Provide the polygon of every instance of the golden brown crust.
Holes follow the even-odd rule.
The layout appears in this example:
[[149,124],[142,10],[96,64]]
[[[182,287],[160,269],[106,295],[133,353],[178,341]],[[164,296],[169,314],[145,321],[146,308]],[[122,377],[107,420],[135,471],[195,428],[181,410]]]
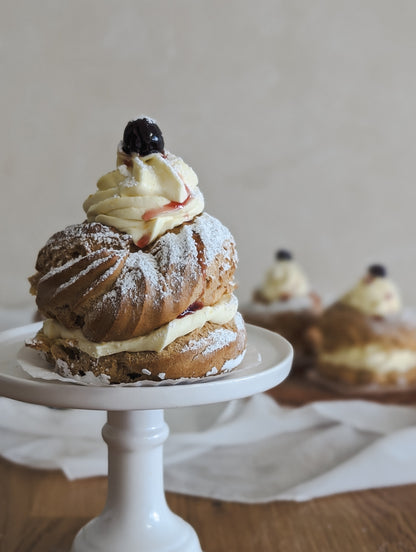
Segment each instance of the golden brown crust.
[[306,354],[311,352],[309,345],[305,340],[305,333],[306,329],[316,322],[317,317],[312,311],[303,310],[298,312],[292,311],[273,313],[255,313],[243,312],[244,319],[247,323],[256,325],[278,333],[290,341],[294,348],[300,352]]
[[387,353],[392,350],[416,351],[416,328],[399,316],[394,316],[383,318],[369,316],[354,308],[337,301],[325,310],[317,325],[309,330],[309,339],[315,341],[318,352],[316,370],[323,378],[352,385],[358,385],[379,384],[384,386],[416,382],[416,366],[405,371],[389,371],[373,369],[363,367],[352,367],[347,364],[330,362],[325,355],[343,351],[347,353],[351,349],[360,349],[372,344]]
[[319,317],[320,309],[320,300],[313,304],[313,308],[308,309],[281,311],[273,311],[272,307],[269,312],[267,309],[259,311],[249,308],[242,311],[245,322],[251,324],[256,325],[277,333],[281,335],[290,342],[294,349],[294,358],[293,369],[303,369],[312,362],[316,355],[316,348],[315,341],[309,338],[309,330],[316,325]]
[[369,316],[352,307],[336,302],[324,312],[317,325],[320,335],[320,347],[323,352],[333,352],[340,349],[363,346],[369,344],[378,344],[387,348],[402,348],[416,351],[416,332],[414,327],[406,323],[398,317],[378,318]]
[[80,328],[87,339],[94,341],[124,340],[146,334],[176,318],[197,300],[205,306],[217,303],[223,295],[230,294],[234,288],[234,274],[237,260],[234,241],[228,230],[216,219],[204,213],[192,221],[166,233],[145,249],[138,250],[129,235],[99,223],[85,223],[71,226],[53,235],[39,253],[36,265],[37,273],[30,278],[33,293],[37,295],[37,305],[42,314],[46,317],[55,319],[69,329]]
[[404,372],[391,371],[383,373],[363,368],[351,368],[350,366],[319,362],[316,366],[317,372],[323,377],[333,381],[342,382],[351,385],[361,385],[376,384],[387,385],[408,384],[416,382],[416,366]]
[[171,379],[200,377],[231,369],[237,364],[236,359],[240,359],[246,347],[246,331],[241,317],[238,313],[231,322],[221,325],[208,322],[203,327],[177,339],[159,353],[149,351],[137,353],[122,352],[96,359],[79,350],[73,341],[65,339],[50,340],[41,332],[27,345],[43,353],[48,362],[52,364],[57,372],[67,377],[68,371],[74,375],[82,375],[91,371],[95,376],[106,375],[111,383],[130,383],[135,381]]

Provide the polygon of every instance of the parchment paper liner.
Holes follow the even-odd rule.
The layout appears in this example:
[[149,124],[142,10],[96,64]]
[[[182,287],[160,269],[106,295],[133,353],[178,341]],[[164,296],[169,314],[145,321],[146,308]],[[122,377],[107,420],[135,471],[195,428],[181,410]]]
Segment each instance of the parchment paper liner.
[[[106,386],[110,385],[134,387],[151,387],[184,384],[199,383],[225,377],[236,370],[243,371],[245,365],[250,366],[250,369],[261,363],[261,356],[254,346],[248,344],[246,351],[235,360],[235,364],[216,374],[208,376],[196,378],[190,378],[168,379],[159,381],[147,380],[142,380],[130,383],[119,383],[113,384],[109,383],[108,378],[105,374],[97,377],[92,372],[88,372],[83,376],[75,376],[71,374],[65,377],[55,372],[51,366],[46,361],[39,352],[25,346],[20,349],[17,356],[17,364],[29,375],[35,379],[60,381],[66,383],[85,385]],[[241,365],[244,359],[248,362]]]

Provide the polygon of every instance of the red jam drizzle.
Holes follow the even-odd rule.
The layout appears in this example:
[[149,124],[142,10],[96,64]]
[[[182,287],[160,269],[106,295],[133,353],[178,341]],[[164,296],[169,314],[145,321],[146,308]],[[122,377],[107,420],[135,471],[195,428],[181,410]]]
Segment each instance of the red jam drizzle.
[[150,234],[144,234],[136,244],[138,248],[143,248],[148,245],[148,244],[150,240]]
[[192,304],[176,318],[182,318],[199,310],[203,308],[203,304],[201,301],[197,301]]
[[189,203],[192,198],[191,190],[185,185],[186,190],[188,195],[184,202],[180,202],[172,201],[165,205],[164,206],[146,211],[142,216],[142,220],[146,222],[157,217],[158,216],[163,215],[170,212],[181,209]]

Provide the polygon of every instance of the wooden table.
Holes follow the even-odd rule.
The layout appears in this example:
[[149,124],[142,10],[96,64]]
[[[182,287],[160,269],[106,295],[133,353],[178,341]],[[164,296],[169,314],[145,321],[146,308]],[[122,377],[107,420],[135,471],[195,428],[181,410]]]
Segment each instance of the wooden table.
[[[283,502],[255,505],[245,505],[167,493],[167,499],[171,509],[189,522],[197,530],[204,552],[416,552],[416,485],[349,493],[317,499],[302,503]],[[106,495],[107,478],[100,477],[70,482],[59,472],[27,469],[0,459],[0,552],[67,552],[78,529],[102,510]],[[296,405],[315,400],[329,400],[341,397],[302,378],[290,377],[285,383],[270,392],[281,403]],[[382,401],[415,404],[414,393],[377,397]]]

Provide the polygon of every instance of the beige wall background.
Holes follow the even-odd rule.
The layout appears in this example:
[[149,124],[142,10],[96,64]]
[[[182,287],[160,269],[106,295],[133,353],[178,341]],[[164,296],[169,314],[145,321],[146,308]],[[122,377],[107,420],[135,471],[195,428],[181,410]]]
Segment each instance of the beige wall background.
[[240,300],[247,300],[280,246],[291,249],[307,271],[316,289],[330,298],[352,285],[372,261],[384,263],[401,288],[406,303],[416,305],[415,189],[416,117],[416,3],[412,0],[205,0],[44,1],[2,1],[0,8],[1,93],[0,116],[1,198],[1,269],[0,306],[30,306],[26,277],[32,273],[37,252],[51,234],[69,224],[83,220],[82,202],[94,189],[98,177],[115,167],[115,149],[128,120],[145,113],[159,120],[168,150],[182,156],[198,173],[207,211],[221,219],[235,233],[240,257],[238,276]]

